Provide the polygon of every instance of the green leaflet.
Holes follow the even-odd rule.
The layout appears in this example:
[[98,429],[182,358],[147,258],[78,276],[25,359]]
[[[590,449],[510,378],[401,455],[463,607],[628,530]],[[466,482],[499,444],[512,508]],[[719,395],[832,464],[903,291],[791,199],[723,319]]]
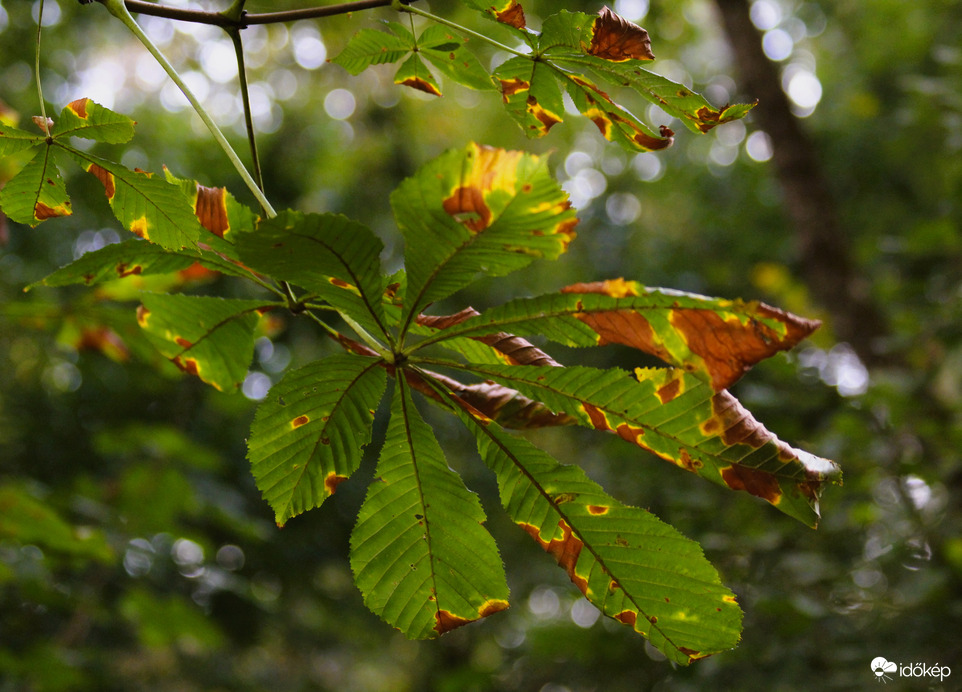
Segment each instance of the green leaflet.
[[120,165],[82,151],[64,146],[65,151],[80,164],[83,169],[96,177],[104,185],[106,197],[117,219],[129,230],[138,236],[172,250],[193,246],[197,243],[201,227],[190,205],[178,186],[149,174],[131,171]]
[[676,663],[685,665],[698,658],[735,647],[740,638],[742,614],[733,594],[720,583],[718,573],[705,558],[700,546],[647,511],[622,504],[605,493],[576,466],[564,466],[523,439],[507,435],[493,423],[484,424],[462,409],[458,414],[477,439],[481,457],[497,476],[502,503],[513,521],[523,528],[568,574],[575,586],[604,614],[630,626]]
[[126,116],[114,112],[96,103],[88,98],[81,98],[70,103],[62,109],[59,120],[51,131],[51,136],[55,138],[75,136],[107,143],[127,143],[134,135],[134,121]]
[[337,56],[331,59],[332,63],[339,65],[353,75],[357,75],[372,65],[396,62],[410,52],[411,48],[410,42],[395,34],[368,29],[362,29],[353,36],[343,51]]
[[199,249],[168,250],[160,246],[138,239],[129,239],[85,254],[39,281],[29,285],[24,290],[29,290],[39,286],[60,286],[82,283],[89,285],[136,275],[166,274],[187,269],[197,262],[208,269],[236,276],[249,276],[250,272],[237,264],[212,251]]
[[618,370],[601,370],[585,367],[518,367],[476,364],[456,367],[489,378],[543,403],[556,412],[565,412],[583,426],[616,433],[619,437],[702,477],[733,490],[742,490],[768,501],[783,512],[813,527],[819,522],[818,499],[825,482],[834,480],[839,471],[834,463],[788,446],[759,424],[727,391],[715,393],[707,383],[679,369],[636,369],[637,382]]
[[330,61],[343,67],[355,76],[372,65],[396,62],[409,55],[395,75],[395,83],[411,87],[436,96],[441,96],[440,86],[423,61],[421,55],[448,78],[472,89],[488,90],[494,88],[491,78],[475,56],[464,47],[465,40],[455,35],[448,29],[439,25],[431,25],[416,39],[406,27],[394,22],[386,22],[391,33],[366,29],[357,32],[342,52]]
[[564,105],[557,73],[549,64],[532,61],[526,57],[519,57],[510,58],[495,71],[494,76],[500,86],[504,105],[509,114],[521,127],[527,137],[542,137],[555,125],[563,121]]
[[425,166],[414,176],[405,180],[390,196],[397,223],[405,239],[405,260],[408,273],[402,334],[428,303],[447,296],[470,283],[479,272],[500,276],[522,268],[538,257],[554,259],[566,250],[573,237],[577,220],[565,194],[548,173],[545,159],[532,155],[471,144],[464,150],[449,151]]
[[7,156],[28,149],[45,141],[45,136],[41,134],[35,134],[24,131],[17,128],[0,123],[0,156]]
[[514,300],[457,324],[425,341],[471,337],[506,331],[521,335],[541,335],[567,346],[591,346],[618,343],[635,348],[695,374],[709,382],[717,392],[730,387],[754,364],[782,350],[790,349],[814,331],[820,324],[757,302],[712,298],[664,289],[649,289],[636,282],[615,280],[567,286],[561,293]]
[[338,354],[309,364],[286,374],[257,409],[248,441],[248,456],[256,485],[275,513],[277,525],[283,525],[289,519],[322,504],[358,467],[364,446],[370,442],[374,413],[384,392],[386,377],[380,360],[349,354]]
[[439,25],[431,25],[421,35],[418,40],[418,46],[421,54],[446,77],[467,87],[478,90],[490,90],[495,88],[491,77],[475,56],[465,46],[466,41],[446,27]]
[[236,240],[239,257],[247,266],[272,276],[276,279],[288,281],[316,294],[374,335],[385,339],[389,332],[382,301],[385,286],[380,271],[379,255],[384,245],[368,228],[343,216],[332,214],[306,214],[285,210],[276,217],[262,221],[256,232],[241,234]]
[[409,637],[418,639],[436,636],[506,608],[509,594],[496,544],[483,525],[485,517],[477,496],[467,490],[459,477],[448,466],[431,430],[415,410],[405,378],[397,378],[389,425],[378,465],[351,537],[351,566],[367,607]]
[[8,217],[14,221],[34,227],[47,218],[67,216],[72,214],[71,205],[57,163],[57,149],[51,146],[44,146],[38,150],[34,158],[21,169],[0,191],[0,205]]
[[254,330],[260,313],[281,305],[264,301],[238,300],[180,295],[144,293],[137,315],[138,322],[161,353],[181,369],[222,391],[232,392],[238,389],[246,376],[254,348]]
[[394,80],[395,84],[407,86],[434,96],[441,96],[440,85],[417,53],[414,53],[400,66],[395,75]]

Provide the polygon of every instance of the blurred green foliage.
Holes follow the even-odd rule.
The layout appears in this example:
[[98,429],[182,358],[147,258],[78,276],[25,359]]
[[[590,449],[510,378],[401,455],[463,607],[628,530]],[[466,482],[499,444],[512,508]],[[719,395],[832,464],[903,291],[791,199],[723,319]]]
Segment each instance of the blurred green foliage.
[[[745,610],[744,639],[738,649],[676,671],[626,629],[598,619],[551,562],[496,510],[489,521],[511,576],[512,609],[432,643],[408,642],[365,610],[347,567],[347,540],[374,458],[323,507],[277,530],[249,475],[243,442],[255,404],[247,397],[221,395],[163,365],[138,331],[131,302],[111,302],[85,289],[21,289],[119,233],[95,181],[69,176],[76,214],[31,229],[7,222],[0,233],[0,690],[481,690],[796,689],[807,685],[844,691],[872,683],[871,659],[962,666],[962,526],[962,208],[962,9],[954,2],[756,0],[752,11],[791,88],[792,74],[817,75],[818,105],[799,108],[836,197],[859,272],[889,323],[888,365],[867,371],[853,352],[832,339],[831,323],[800,351],[762,363],[735,392],[778,436],[842,463],[846,484],[825,494],[819,531],[809,531],[761,503],[732,495],[618,443],[573,430],[539,432],[532,439],[563,460],[576,460],[623,501],[648,508],[702,544]],[[343,48],[351,34],[395,13],[379,11],[244,31],[268,195],[276,206],[345,213],[374,228],[386,243],[388,264],[400,258],[387,193],[428,158],[470,140],[552,154],[552,165],[580,210],[579,238],[565,259],[459,293],[458,305],[485,306],[572,283],[616,277],[717,295],[760,298],[803,315],[826,317],[796,273],[798,258],[760,132],[736,122],[702,138],[683,132],[669,151],[633,156],[603,141],[591,123],[571,119],[542,140],[526,141],[494,96],[450,86],[441,101],[393,86],[389,67],[352,77],[324,60]],[[97,154],[225,186],[250,204],[235,174],[141,49],[100,6],[46,0],[41,74],[49,112],[86,95],[139,121],[131,147],[97,146]],[[649,29],[659,72],[704,92],[717,106],[745,99],[710,2],[619,0],[614,9]],[[143,22],[229,130],[238,151],[246,146],[228,42],[221,31],[150,19]],[[0,119],[28,128],[38,110],[32,73],[36,2],[0,4]],[[332,350],[305,325],[286,317],[274,336],[260,340],[246,393],[253,398],[288,368]],[[497,493],[464,432],[439,427],[452,464],[493,510]],[[638,366],[616,347],[597,356],[550,349],[561,360]],[[443,0],[431,10],[473,25],[475,13]],[[558,3],[525,3],[532,26]],[[112,349],[85,328],[110,324]],[[24,161],[0,163],[0,180],[9,178]],[[275,3],[250,0],[248,11],[276,10]],[[595,12],[598,4],[572,1],[567,9]],[[921,689],[919,681],[896,680],[893,689]]]

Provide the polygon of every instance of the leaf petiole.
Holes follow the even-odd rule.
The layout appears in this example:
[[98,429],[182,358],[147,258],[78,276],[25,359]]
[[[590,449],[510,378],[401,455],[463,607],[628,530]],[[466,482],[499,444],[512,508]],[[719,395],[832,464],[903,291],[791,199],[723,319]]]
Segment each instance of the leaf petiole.
[[391,4],[392,9],[402,12],[419,15],[434,22],[448,27],[466,36],[470,36],[488,44],[496,48],[520,57],[531,57],[531,53],[526,53],[507,46],[486,36],[439,16],[404,3],[402,0],[393,0]]
[[123,0],[100,0],[110,13],[122,21],[127,28],[138,38],[183,93],[229,159],[269,218],[276,216],[276,212],[226,138],[174,68],[159,49],[153,43],[129,13]]

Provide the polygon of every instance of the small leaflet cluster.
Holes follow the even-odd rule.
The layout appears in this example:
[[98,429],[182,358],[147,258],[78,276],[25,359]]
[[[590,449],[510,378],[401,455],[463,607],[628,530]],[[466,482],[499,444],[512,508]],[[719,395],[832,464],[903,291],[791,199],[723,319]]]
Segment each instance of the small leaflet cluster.
[[[433,637],[508,608],[509,593],[501,560],[480,502],[450,467],[433,431],[416,408],[414,395],[453,414],[475,437],[481,459],[497,479],[502,504],[510,519],[564,570],[577,590],[607,616],[632,628],[679,665],[737,645],[743,613],[698,544],[651,514],[612,497],[574,465],[564,465],[511,430],[578,425],[607,433],[713,483],[755,496],[811,527],[817,525],[819,494],[839,474],[835,464],[789,446],[763,427],[727,390],[754,364],[802,341],[819,324],[757,302],[721,299],[653,288],[622,278],[574,285],[479,312],[469,307],[452,315],[429,314],[430,306],[483,276],[502,276],[565,253],[576,237],[577,216],[542,157],[475,144],[445,153],[401,183],[389,200],[405,241],[405,268],[387,276],[380,267],[381,242],[370,229],[341,215],[286,212],[264,220],[222,189],[125,168],[70,145],[70,136],[120,144],[131,139],[134,122],[87,99],[69,103],[54,123],[40,123],[41,135],[5,126],[0,131],[0,155],[39,150],[0,194],[0,206],[12,220],[32,226],[72,211],[58,166],[72,160],[100,181],[115,216],[135,237],[87,254],[32,286],[91,285],[163,275],[241,278],[269,289],[278,297],[242,299],[144,291],[135,317],[147,339],[178,368],[224,392],[238,391],[250,365],[256,336],[273,314],[339,314],[354,334],[323,325],[341,351],[287,372],[257,409],[247,443],[252,475],[279,525],[323,504],[359,467],[382,398],[390,397],[390,416],[376,469],[351,537],[351,566],[367,606],[411,638]],[[477,88],[500,88],[507,109],[526,129],[539,136],[560,120],[562,88],[607,137],[634,148],[655,149],[670,144],[671,133],[649,131],[583,75],[589,71],[635,88],[699,132],[746,113],[748,106],[713,111],[700,97],[637,66],[653,57],[647,32],[605,9],[597,16],[563,12],[546,19],[540,35],[528,30],[518,2],[477,7],[523,39],[538,58],[514,57],[489,76],[448,30],[432,26],[417,37],[394,23],[387,32],[361,31],[335,61],[352,71],[403,59],[397,82],[433,93],[441,91],[425,60],[446,76]],[[566,346],[592,347],[619,344],[662,360],[665,366],[625,372],[564,365],[527,339],[536,335]],[[89,343],[116,350],[125,345],[91,330]],[[282,282],[299,297],[295,307],[278,287]]]
[[[373,65],[401,62],[393,81],[435,96],[442,96],[441,83],[428,67],[428,63],[446,78],[477,90],[499,89],[505,109],[529,137],[541,137],[564,119],[564,94],[568,95],[580,113],[592,121],[605,138],[633,151],[653,151],[671,146],[675,133],[666,125],[650,128],[608,94],[605,89],[628,87],[696,132],[707,132],[720,124],[743,117],[755,104],[741,104],[717,109],[689,89],[644,68],[654,57],[648,32],[604,7],[598,15],[563,11],[545,18],[540,33],[528,29],[523,9],[516,0],[493,5],[477,0],[468,3],[512,32],[527,52],[509,59],[489,74],[465,45],[467,41],[448,29],[433,24],[418,37],[398,23],[386,22],[386,31],[364,29],[358,32],[340,54],[331,60],[355,75]],[[599,78],[611,86],[600,88]]]

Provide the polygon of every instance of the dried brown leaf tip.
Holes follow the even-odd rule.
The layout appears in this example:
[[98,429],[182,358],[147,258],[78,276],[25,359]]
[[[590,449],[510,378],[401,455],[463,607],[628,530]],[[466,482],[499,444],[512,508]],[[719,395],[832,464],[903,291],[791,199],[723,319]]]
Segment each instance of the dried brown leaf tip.
[[526,26],[526,19],[522,6],[515,0],[510,0],[510,2],[500,9],[493,7],[491,9],[497,21],[507,24],[518,29],[524,29]]
[[650,38],[646,30],[614,13],[606,6],[599,12],[599,16],[594,22],[592,41],[587,52],[591,55],[615,62],[622,62],[630,59],[645,60],[653,60],[655,57],[651,50]]

